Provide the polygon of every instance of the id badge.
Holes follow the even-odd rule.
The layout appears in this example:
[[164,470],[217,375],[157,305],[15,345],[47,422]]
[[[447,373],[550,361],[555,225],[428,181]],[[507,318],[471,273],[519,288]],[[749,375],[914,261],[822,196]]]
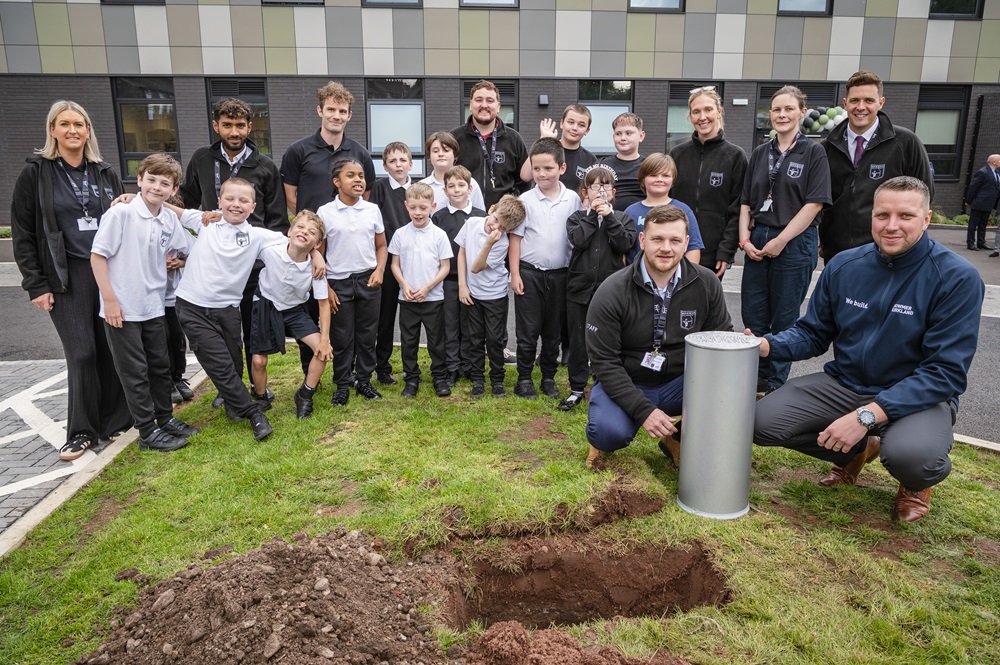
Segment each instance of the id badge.
[[660,371],[665,360],[665,356],[661,353],[657,352],[647,352],[644,357],[641,363],[641,366],[652,370],[658,372]]
[[765,212],[770,211],[772,204],[772,200],[769,196],[764,202],[760,208],[760,212]]
[[78,227],[80,231],[96,231],[98,228],[98,219],[90,216],[87,216],[78,218]]

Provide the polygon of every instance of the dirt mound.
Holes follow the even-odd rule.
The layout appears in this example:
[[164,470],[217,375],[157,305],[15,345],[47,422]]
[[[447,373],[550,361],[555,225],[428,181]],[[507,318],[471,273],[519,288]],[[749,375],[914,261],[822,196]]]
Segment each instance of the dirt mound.
[[553,630],[542,630],[529,637],[523,626],[517,622],[501,622],[493,625],[483,634],[471,651],[466,661],[467,665],[689,665],[689,661],[667,654],[658,654],[649,660],[626,657],[609,647],[603,647],[596,651],[585,650],[578,641],[559,631]]
[[[440,588],[456,585],[454,559],[442,553],[428,554],[419,561],[391,567],[377,550],[381,540],[370,541],[356,531],[340,531],[296,545],[277,540],[211,567],[190,566],[173,577],[141,591],[137,608],[120,611],[105,642],[98,650],[76,662],[94,665],[100,663],[218,665],[223,663],[352,664],[427,664],[445,662],[430,633],[430,620],[419,615],[414,608],[418,603],[433,602]],[[145,582],[136,570],[123,571],[121,578]]]

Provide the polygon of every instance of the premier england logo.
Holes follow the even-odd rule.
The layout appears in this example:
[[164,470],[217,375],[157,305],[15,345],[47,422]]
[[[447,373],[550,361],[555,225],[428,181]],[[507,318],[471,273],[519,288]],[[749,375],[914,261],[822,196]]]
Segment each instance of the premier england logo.
[[713,187],[720,187],[723,182],[724,174],[720,172],[711,172],[709,184]]
[[496,151],[494,154],[494,163],[498,164],[502,164],[506,162],[506,157],[505,152],[501,151]]
[[236,241],[237,245],[241,247],[245,247],[249,245],[249,234],[245,232],[238,232],[236,235]]
[[787,171],[787,175],[791,178],[797,179],[801,176],[804,168],[803,164],[794,162],[790,162]]
[[885,172],[885,164],[872,164],[870,170],[870,179],[876,180],[880,180],[884,178]]
[[696,316],[697,312],[694,310],[680,310],[680,325],[683,330],[692,330],[696,322]]

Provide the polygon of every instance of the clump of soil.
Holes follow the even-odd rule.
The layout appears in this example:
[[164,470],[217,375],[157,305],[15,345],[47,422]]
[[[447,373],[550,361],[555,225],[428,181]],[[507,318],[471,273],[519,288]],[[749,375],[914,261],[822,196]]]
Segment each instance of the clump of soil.
[[[91,665],[110,663],[209,665],[246,663],[327,664],[429,664],[445,662],[430,632],[430,619],[420,616],[413,607],[419,603],[433,603],[440,588],[457,585],[454,559],[442,553],[425,555],[421,560],[391,567],[380,553],[381,539],[370,541],[356,531],[347,533],[341,528],[332,534],[294,545],[276,539],[258,549],[205,568],[193,564],[172,578],[141,590],[137,608],[120,611],[105,642],[98,650],[76,662]],[[128,570],[120,577],[143,583],[138,571]]]

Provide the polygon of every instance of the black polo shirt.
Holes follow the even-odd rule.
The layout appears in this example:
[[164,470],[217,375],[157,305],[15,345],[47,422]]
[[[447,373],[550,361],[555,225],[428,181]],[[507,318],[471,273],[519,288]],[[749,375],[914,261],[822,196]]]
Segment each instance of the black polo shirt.
[[320,129],[313,135],[302,139],[289,146],[282,159],[280,170],[282,182],[298,188],[296,199],[296,213],[306,209],[315,212],[323,205],[332,201],[336,193],[332,184],[331,169],[336,161],[346,158],[357,160],[364,168],[366,183],[366,190],[370,190],[375,182],[376,178],[373,160],[365,147],[345,135],[339,148],[335,149],[322,138]]
[[[795,145],[787,152],[776,169],[773,190],[770,182],[768,153],[772,151],[772,162],[777,167],[780,154],[777,150],[775,139],[757,147],[752,152],[744,181],[741,204],[749,206],[754,222],[774,227],[785,227],[806,203],[822,203],[825,209],[832,203],[829,164],[825,150],[821,144],[801,135]],[[773,203],[768,211],[760,211],[770,191]],[[818,217],[811,224],[818,225]]]
[[[106,195],[98,189],[100,183],[95,168],[88,169],[89,163],[84,159],[79,166],[72,166],[62,160],[54,160],[52,202],[57,224],[62,234],[67,257],[90,260],[92,244],[97,230],[97,223],[102,214],[100,197]],[[86,207],[87,213],[94,220],[92,229],[82,229],[78,220],[84,216],[84,209],[68,179],[71,178],[82,196],[85,174],[88,187],[84,198],[88,200]]]

